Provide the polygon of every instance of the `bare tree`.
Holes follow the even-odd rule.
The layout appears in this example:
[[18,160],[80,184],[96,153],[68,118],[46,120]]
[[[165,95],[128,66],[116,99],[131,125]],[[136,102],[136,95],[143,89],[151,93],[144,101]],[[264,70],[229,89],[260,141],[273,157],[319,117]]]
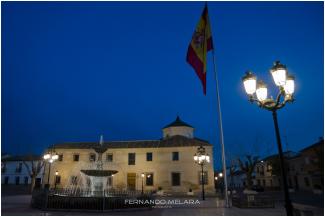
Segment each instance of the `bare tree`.
[[230,163],[228,167],[229,169],[230,183],[230,187],[233,188],[234,186],[234,178],[237,166],[236,161],[237,160],[231,159]]
[[244,163],[239,157],[238,160],[239,166],[241,170],[241,171],[245,172],[246,176],[247,184],[247,188],[250,189],[251,189],[253,183],[252,182],[252,176],[255,167],[258,162],[258,158],[257,156],[245,155],[246,159]]
[[32,193],[33,190],[35,186],[35,181],[37,176],[41,171],[44,166],[44,161],[41,160],[37,157],[33,155],[29,155],[24,159],[23,163],[25,166],[27,170],[29,175],[31,178],[31,183],[30,192]]

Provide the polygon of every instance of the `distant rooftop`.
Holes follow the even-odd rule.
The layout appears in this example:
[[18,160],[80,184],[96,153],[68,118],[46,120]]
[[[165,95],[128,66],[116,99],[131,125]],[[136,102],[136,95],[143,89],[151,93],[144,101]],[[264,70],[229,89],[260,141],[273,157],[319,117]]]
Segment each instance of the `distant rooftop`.
[[[207,146],[213,146],[209,142],[198,138],[189,138],[182,136],[178,135],[164,139],[158,140],[147,140],[125,141],[119,141],[103,142],[103,148],[113,149],[118,148],[152,148],[175,147],[201,146],[199,145]],[[66,143],[56,144],[51,148],[64,149],[86,149],[95,148],[100,146],[99,142],[72,142],[70,143]]]
[[299,151],[302,152],[307,151],[307,150],[315,148],[322,146],[324,146],[324,139],[322,138],[320,138],[318,142],[314,143],[314,144],[307,147]]
[[[283,152],[283,153],[284,158],[291,159],[289,158],[294,158],[300,156],[300,153],[291,151],[285,151],[287,152]],[[261,160],[264,161],[270,160],[272,159],[279,156],[278,154],[276,154],[268,156]]]
[[42,160],[42,157],[38,155],[30,154],[28,155],[23,155],[11,156],[4,158],[2,158],[2,161],[35,161]]
[[182,126],[194,128],[192,126],[188,124],[181,120],[179,116],[177,116],[176,120],[173,122],[164,127],[163,129],[170,127],[175,127]]

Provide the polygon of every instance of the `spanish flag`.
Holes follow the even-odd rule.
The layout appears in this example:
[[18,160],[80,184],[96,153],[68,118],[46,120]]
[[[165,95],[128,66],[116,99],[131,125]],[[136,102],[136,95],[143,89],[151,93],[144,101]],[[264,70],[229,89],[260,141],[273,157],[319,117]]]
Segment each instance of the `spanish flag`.
[[198,24],[192,37],[192,39],[188,48],[187,57],[187,62],[193,67],[195,71],[202,83],[204,95],[206,95],[206,58],[207,52],[213,49],[213,45],[208,14],[208,9],[206,4]]

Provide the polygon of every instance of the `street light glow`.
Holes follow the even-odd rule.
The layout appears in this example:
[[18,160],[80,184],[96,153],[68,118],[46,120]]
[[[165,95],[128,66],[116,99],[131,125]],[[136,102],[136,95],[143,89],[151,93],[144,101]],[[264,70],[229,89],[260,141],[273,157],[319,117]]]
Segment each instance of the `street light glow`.
[[280,61],[276,61],[270,71],[272,75],[274,81],[277,86],[284,86],[286,82],[287,73],[286,66],[280,63]]
[[290,75],[288,75],[287,78],[286,82],[284,86],[284,90],[287,95],[291,95],[293,94],[295,89],[294,76]]
[[46,160],[50,158],[50,154],[46,154],[42,157]]
[[266,98],[267,100],[267,87],[265,83],[263,81],[259,80],[257,85],[256,94],[257,97],[259,101],[263,102]]
[[242,78],[244,85],[245,90],[248,95],[251,95],[255,93],[256,89],[256,77],[253,73],[249,71],[250,72],[246,72],[246,75]]
[[210,160],[210,157],[208,153],[206,156],[206,160],[209,164]]
[[52,155],[51,159],[53,160],[57,160],[58,159],[58,155],[57,154],[53,154],[55,155]]

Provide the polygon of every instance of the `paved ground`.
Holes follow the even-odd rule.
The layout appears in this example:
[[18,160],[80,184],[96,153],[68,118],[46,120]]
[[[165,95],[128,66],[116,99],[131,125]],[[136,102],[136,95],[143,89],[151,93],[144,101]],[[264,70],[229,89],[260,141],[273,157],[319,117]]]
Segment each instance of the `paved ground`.
[[121,216],[130,215],[138,216],[139,215],[147,216],[160,215],[201,215],[205,216],[214,215],[250,216],[279,215],[285,215],[285,210],[280,206],[276,206],[275,208],[261,209],[240,209],[235,207],[229,208],[224,208],[223,201],[216,198],[209,198],[205,201],[200,201],[200,205],[194,205],[190,206],[184,205],[175,205],[171,208],[166,207],[164,208],[142,209],[132,210],[112,211],[104,212],[62,212],[52,211],[44,212],[40,210],[31,208],[29,207],[31,196],[29,195],[18,195],[14,196],[5,196],[1,198],[2,202],[1,213],[3,215],[67,215],[117,215]]
[[[241,209],[234,207],[228,208],[224,208],[223,201],[214,197],[210,197],[205,201],[200,200],[200,204],[192,205],[173,205],[170,209],[170,207],[147,209],[137,209],[116,211],[100,212],[64,212],[52,211],[44,212],[40,210],[31,208],[30,205],[31,195],[28,194],[27,187],[18,190],[14,188],[2,187],[1,210],[1,215],[118,215],[122,216],[129,215],[143,215],[145,216],[162,215],[217,215],[247,216],[272,215],[276,216],[281,215],[285,215],[285,211],[283,207],[283,192],[264,192],[273,198],[277,201],[275,208],[259,209]],[[324,195],[316,195],[309,192],[299,192],[295,193],[291,193],[290,196],[293,202],[320,207],[323,207],[324,201]],[[319,211],[323,214],[323,209]],[[187,198],[179,198],[183,200]],[[196,199],[192,197],[191,199]]]
[[1,185],[1,196],[18,195],[26,195],[30,194],[30,185]]

